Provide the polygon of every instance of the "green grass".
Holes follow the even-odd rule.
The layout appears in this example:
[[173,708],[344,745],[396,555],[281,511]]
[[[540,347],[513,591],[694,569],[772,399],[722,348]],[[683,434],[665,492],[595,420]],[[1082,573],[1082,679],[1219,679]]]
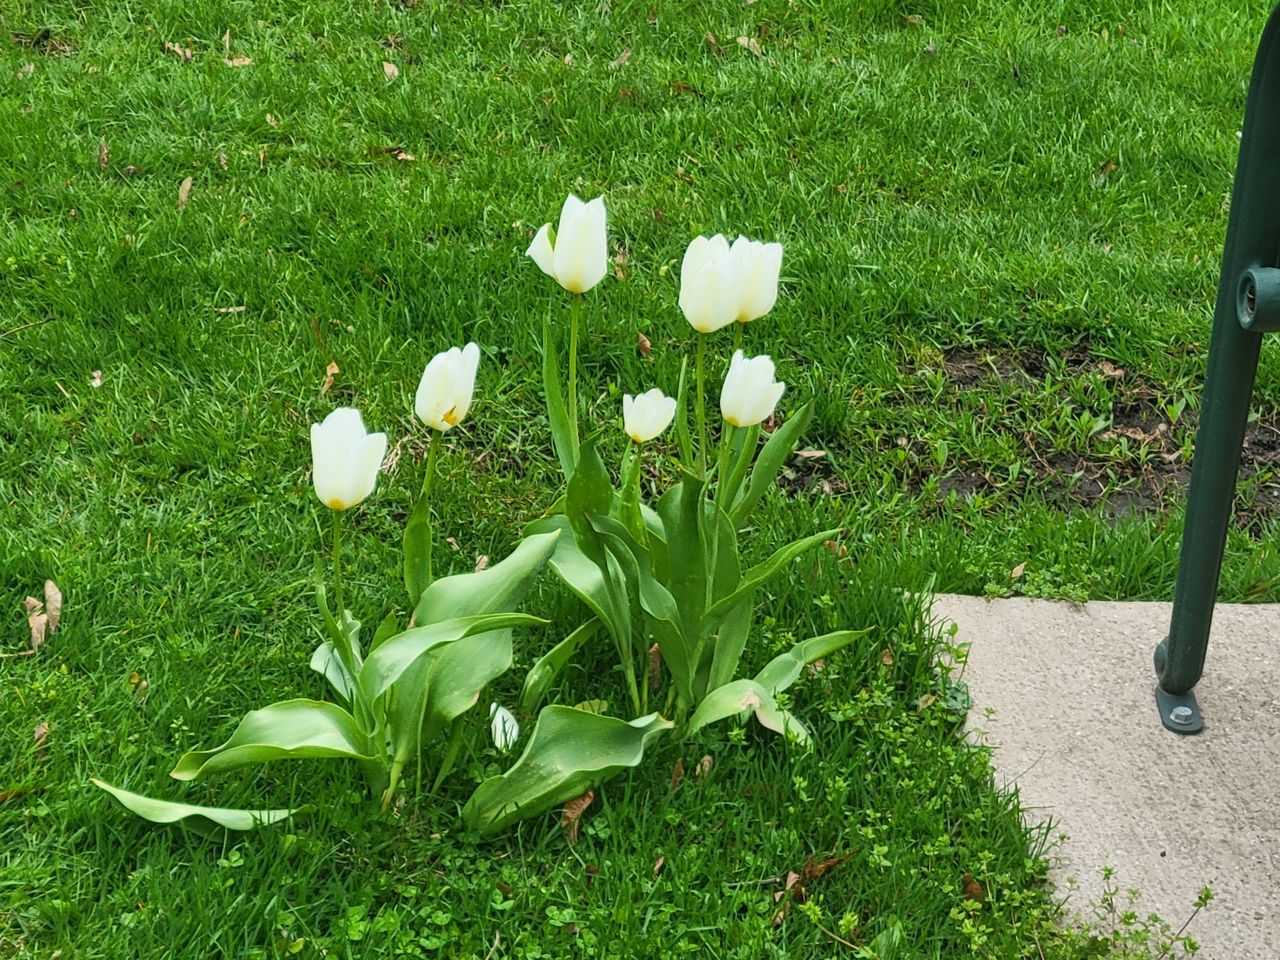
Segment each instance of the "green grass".
[[[940,643],[903,589],[1166,600],[1172,593],[1183,497],[1244,92],[1266,4],[1001,2],[418,3],[18,3],[0,14],[0,602],[9,652],[26,643],[20,601],[51,575],[67,594],[66,625],[38,658],[1,661],[0,955],[86,957],[282,956],[299,939],[303,956],[468,956],[506,956],[829,956],[843,950],[817,924],[862,945],[901,922],[914,957],[1075,955],[1054,936],[1036,840],[1021,828],[1015,799],[993,791],[984,753],[957,745],[954,692],[932,667]],[[89,775],[175,797],[164,771],[182,749],[219,742],[246,708],[322,688],[304,665],[315,635],[307,584],[323,535],[307,472],[307,426],[337,404],[357,404],[399,453],[352,528],[365,621],[398,601],[398,536],[426,447],[409,411],[417,376],[432,352],[474,338],[484,350],[476,407],[444,457],[442,513],[455,516],[456,568],[506,552],[522,522],[546,505],[555,477],[537,380],[539,322],[559,301],[522,251],[569,191],[607,197],[620,274],[592,294],[583,363],[595,423],[618,418],[621,392],[673,384],[693,337],[676,309],[677,261],[693,234],[723,230],[786,244],[780,305],[746,332],[748,351],[774,354],[791,403],[819,398],[809,446],[827,451],[769,500],[753,550],[832,524],[848,529],[846,559],[822,553],[772,605],[755,660],[808,629],[877,628],[794,694],[799,713],[816,727],[817,751],[793,755],[750,733],[669,746],[641,771],[608,784],[578,846],[566,846],[552,820],[530,822],[507,841],[478,845],[457,834],[456,806],[499,758],[478,750],[445,796],[368,827],[348,771],[291,767],[190,789],[197,802],[284,804],[315,797],[323,809],[298,827],[219,845],[137,823],[84,786]],[[1223,574],[1227,598],[1276,599],[1280,560],[1273,548],[1280,368],[1267,346],[1257,384],[1259,420]],[[845,853],[854,857],[812,885],[818,903],[774,926],[772,890],[751,883]],[[677,757],[690,769],[705,752],[717,760],[707,784],[668,789]],[[530,606],[570,625],[579,612],[548,582]],[[587,662],[564,693],[595,695]],[[554,640],[526,635],[518,668]],[[988,891],[980,905],[961,896],[966,872]],[[330,360],[342,367],[327,394],[320,390]]]

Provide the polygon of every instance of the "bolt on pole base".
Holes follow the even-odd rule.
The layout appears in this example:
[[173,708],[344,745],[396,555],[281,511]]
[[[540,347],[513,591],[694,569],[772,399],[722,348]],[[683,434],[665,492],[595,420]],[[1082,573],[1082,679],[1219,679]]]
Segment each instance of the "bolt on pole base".
[[[1158,681],[1155,688],[1155,699],[1162,724],[1169,731],[1183,735],[1189,735],[1201,732],[1204,727],[1204,721],[1193,689],[1181,694],[1170,693],[1162,688]],[[1157,676],[1162,676],[1166,655],[1166,642],[1162,642],[1155,649],[1154,657]]]

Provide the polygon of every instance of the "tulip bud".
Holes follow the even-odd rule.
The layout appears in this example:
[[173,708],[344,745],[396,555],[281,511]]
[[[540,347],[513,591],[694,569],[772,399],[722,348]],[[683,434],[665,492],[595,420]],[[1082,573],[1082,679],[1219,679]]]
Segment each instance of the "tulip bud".
[[456,347],[435,355],[424,369],[415,397],[415,414],[429,427],[444,432],[459,424],[465,417],[472,401],[476,374],[480,357],[478,346],[473,342],[460,349]]
[[738,282],[728,242],[721,234],[710,237],[698,236],[688,246],[681,264],[679,305],[689,323],[700,333],[711,333],[734,322],[739,310]]
[[598,197],[587,203],[570,193],[564,204],[557,229],[553,237],[550,223],[540,228],[526,252],[545,273],[553,277],[566,289],[574,293],[584,293],[600,282],[606,274],[608,261],[606,215],[603,197]]
[[761,422],[771,416],[785,389],[785,383],[774,381],[774,363],[767,355],[746,359],[740,349],[733,354],[729,371],[725,379],[721,396],[721,411],[725,420],[733,426],[750,426]]
[[676,407],[676,399],[665,396],[660,389],[655,388],[637,396],[623,395],[623,411],[624,431],[638,444],[654,439],[668,427],[674,418]]
[[322,423],[311,425],[314,489],[320,501],[332,509],[342,511],[359,504],[374,490],[379,469],[386,452],[387,440],[385,433],[367,433],[358,410],[351,408],[338,408],[331,412]]
[[765,243],[750,240],[740,235],[733,243],[730,249],[730,257],[737,280],[738,300],[738,309],[735,319],[739,322],[744,323],[763,317],[776,303],[778,292],[778,283],[782,258],[782,245],[778,243]]
[[490,709],[491,719],[491,734],[495,746],[500,752],[507,753],[519,739],[519,724],[511,712],[493,702]]

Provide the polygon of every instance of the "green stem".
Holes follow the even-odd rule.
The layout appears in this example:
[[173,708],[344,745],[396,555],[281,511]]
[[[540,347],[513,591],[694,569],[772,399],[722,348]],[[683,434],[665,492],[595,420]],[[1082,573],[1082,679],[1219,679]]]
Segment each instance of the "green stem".
[[707,470],[707,443],[705,401],[705,383],[704,372],[707,334],[700,334],[698,338],[695,368],[696,392],[696,419],[699,445],[698,456],[700,475],[705,479]]
[[743,329],[746,324],[739,322],[735,322],[734,327],[734,351],[736,352],[742,348],[743,338]]
[[568,410],[571,439],[575,464],[580,446],[578,401],[577,396],[577,364],[579,316],[582,304],[582,294],[573,294],[570,303],[570,332],[568,390]]
[[[433,430],[428,450],[427,460],[419,498],[424,508],[429,511],[429,498],[433,488],[440,448],[443,436],[442,432]],[[425,562],[425,582],[428,586],[433,580],[433,568],[432,557],[434,541],[434,537],[428,536],[426,541]]]
[[433,794],[439,790],[444,780],[453,768],[460,750],[463,728],[463,717],[457,717],[452,722],[445,754],[433,783],[431,790]]
[[758,423],[748,428],[734,466],[725,489],[729,501],[722,503],[722,508],[727,512],[732,511],[739,491],[754,457],[758,443],[761,430]]

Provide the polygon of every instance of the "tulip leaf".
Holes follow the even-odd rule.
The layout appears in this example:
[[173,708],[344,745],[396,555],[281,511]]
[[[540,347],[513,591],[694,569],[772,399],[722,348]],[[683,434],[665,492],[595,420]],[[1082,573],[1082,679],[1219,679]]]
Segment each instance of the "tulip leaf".
[[709,561],[700,530],[704,501],[702,482],[687,473],[683,479],[668,490],[659,501],[657,508],[667,535],[667,584],[679,610],[681,632],[692,640],[698,637],[698,626],[706,605],[708,568]]
[[714,654],[706,689],[710,691],[729,683],[735,676],[753,624],[754,606],[754,592],[747,592],[726,614],[717,631]]
[[835,536],[840,532],[840,528],[832,528],[795,541],[780,548],[766,560],[745,571],[739,584],[731,593],[719,599],[707,611],[701,628],[705,631],[714,629],[716,624],[745,596],[760,586],[803,552]]
[[674,725],[656,712],[629,722],[572,708],[554,705],[543,708],[522,755],[506,773],[483,782],[467,802],[462,813],[467,826],[483,833],[491,833],[578,796],[623,769],[638,766],[649,739]]
[[727,718],[752,711],[761,725],[800,743],[809,741],[809,733],[802,723],[791,714],[779,708],[772,693],[755,680],[739,678],[708,693],[691,718],[686,729],[686,735],[692,735],[703,727]]
[[448,576],[435,580],[423,593],[415,608],[414,622],[422,626],[457,617],[511,611],[517,606],[538,574],[555,551],[560,532],[553,530],[525,536],[510,555],[498,563],[480,572]]
[[146,820],[162,824],[189,821],[188,825],[203,833],[215,832],[219,828],[240,831],[245,831],[280,822],[294,815],[312,809],[308,806],[289,809],[259,810],[233,809],[186,804],[151,798],[116,787],[100,780],[91,778],[90,782],[108,793],[127,809]]
[[399,632],[397,617],[394,611],[390,611],[380,623],[372,639],[370,646],[371,651],[377,648],[388,639]]
[[769,488],[775,485],[777,477],[801,439],[812,418],[814,404],[810,400],[789,416],[782,426],[771,434],[751,471],[745,490],[730,512],[736,527],[741,528],[753,509]]
[[804,667],[843,648],[858,637],[866,634],[869,629],[855,631],[851,630],[837,631],[805,640],[772,660],[755,677],[756,682],[773,694],[786,690],[801,674]]
[[543,383],[554,448],[566,480],[572,476],[576,468],[578,453],[578,444],[563,393],[558,351],[549,314],[543,324]]
[[512,633],[508,628],[469,635],[455,643],[433,649],[426,659],[433,661],[428,673],[428,695],[424,737],[428,741],[441,734],[458,718],[476,705],[484,689],[490,682],[510,669],[513,663]]
[[368,702],[372,703],[401,678],[404,673],[429,651],[441,645],[454,643],[464,638],[496,630],[508,630],[515,627],[545,624],[545,620],[525,614],[513,613],[498,613],[456,618],[409,629],[393,636],[372,652],[364,664],[359,678],[361,691]]
[[536,710],[559,674],[580,648],[597,633],[601,626],[600,618],[593,616],[578,627],[536,662],[526,675],[519,701],[519,710],[526,715]]
[[372,759],[369,739],[349,713],[335,704],[307,699],[297,699],[275,703],[246,714],[227,742],[210,750],[189,752],[180,758],[170,775],[179,780],[193,780],[207,774],[227,771],[280,759],[331,758]]
[[338,695],[348,704],[352,703],[356,688],[355,678],[351,676],[338,653],[333,641],[327,639],[315,649],[309,664],[310,668],[325,677]]

